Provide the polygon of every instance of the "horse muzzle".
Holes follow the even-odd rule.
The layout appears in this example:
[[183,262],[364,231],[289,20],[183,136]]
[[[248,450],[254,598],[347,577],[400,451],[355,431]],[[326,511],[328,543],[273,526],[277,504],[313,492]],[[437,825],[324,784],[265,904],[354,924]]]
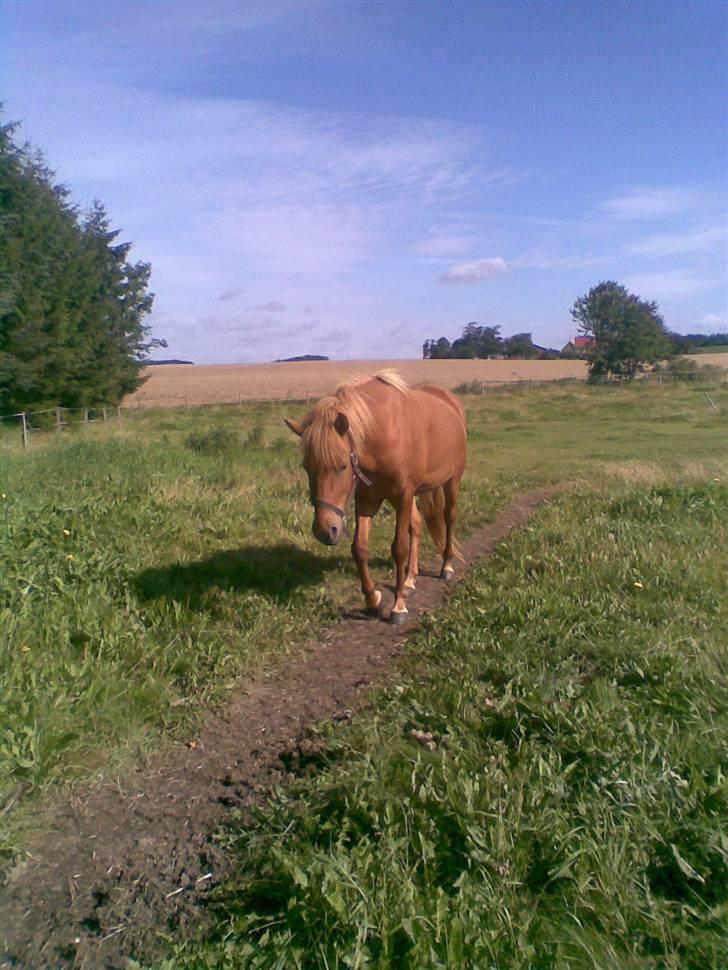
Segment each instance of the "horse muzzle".
[[332,546],[337,544],[344,532],[346,520],[346,514],[344,510],[331,503],[312,497],[311,501],[315,510],[312,531],[316,539],[324,545]]
[[344,531],[343,524],[332,523],[326,525],[322,525],[314,521],[313,527],[312,531],[316,539],[323,544],[329,546],[333,546],[338,543]]

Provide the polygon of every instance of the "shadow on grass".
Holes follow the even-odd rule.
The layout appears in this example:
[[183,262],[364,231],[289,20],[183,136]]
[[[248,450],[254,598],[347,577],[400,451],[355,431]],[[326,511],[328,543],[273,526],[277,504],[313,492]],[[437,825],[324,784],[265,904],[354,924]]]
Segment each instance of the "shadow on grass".
[[205,610],[208,604],[207,594],[212,590],[241,592],[256,591],[282,603],[289,601],[299,587],[321,583],[327,573],[341,569],[348,560],[346,555],[320,556],[290,544],[281,543],[273,546],[248,546],[237,549],[221,551],[205,559],[185,564],[177,563],[164,567],[153,567],[142,572],[134,580],[134,587],[141,600],[150,601],[162,597],[183,603],[191,610]]

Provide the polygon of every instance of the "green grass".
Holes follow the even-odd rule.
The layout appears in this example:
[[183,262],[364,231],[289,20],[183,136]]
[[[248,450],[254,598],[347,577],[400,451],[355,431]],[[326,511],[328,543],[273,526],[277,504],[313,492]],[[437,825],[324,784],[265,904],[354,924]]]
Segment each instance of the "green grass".
[[724,966],[728,917],[728,655],[728,481],[590,486],[557,500],[474,571],[443,612],[431,617],[409,648],[398,684],[381,693],[372,713],[348,730],[328,729],[328,753],[323,770],[278,793],[250,825],[233,826],[222,839],[238,870],[213,902],[214,928],[205,941],[180,946],[163,968],[515,968],[660,968],[705,970]]
[[[50,786],[118,771],[169,733],[189,729],[201,712],[284,655],[292,643],[319,634],[336,619],[341,606],[359,602],[358,581],[346,547],[326,551],[310,537],[311,513],[295,440],[282,424],[283,413],[301,414],[303,406],[256,406],[134,413],[115,425],[77,429],[58,442],[51,433],[23,453],[15,438],[2,440],[0,465],[0,805],[20,782],[28,787],[19,809],[1,819],[0,852],[12,856]],[[470,424],[470,460],[462,498],[462,532],[490,519],[514,494],[533,485],[569,479],[589,483],[654,483],[681,474],[697,480],[725,474],[728,460],[728,391],[725,385],[709,388],[718,411],[693,387],[590,388],[566,384],[551,388],[512,388],[466,399]],[[385,512],[374,527],[373,563],[376,576],[385,578],[394,518]]]

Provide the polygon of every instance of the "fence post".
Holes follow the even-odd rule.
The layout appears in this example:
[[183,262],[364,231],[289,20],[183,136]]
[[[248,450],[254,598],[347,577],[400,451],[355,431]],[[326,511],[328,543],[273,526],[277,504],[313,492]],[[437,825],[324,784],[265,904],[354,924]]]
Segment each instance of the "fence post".
[[20,414],[21,422],[21,430],[23,446],[24,448],[28,448],[28,430],[25,411]]
[[121,406],[117,406],[117,421],[120,426],[121,424]]
[[83,412],[83,423],[84,423],[88,424],[89,420],[89,409],[84,407]]
[[105,407],[101,410],[103,410],[103,422],[106,423],[107,421],[107,408]]
[[55,410],[56,414],[56,431],[59,437],[61,436],[62,432],[62,411],[61,407],[57,406]]

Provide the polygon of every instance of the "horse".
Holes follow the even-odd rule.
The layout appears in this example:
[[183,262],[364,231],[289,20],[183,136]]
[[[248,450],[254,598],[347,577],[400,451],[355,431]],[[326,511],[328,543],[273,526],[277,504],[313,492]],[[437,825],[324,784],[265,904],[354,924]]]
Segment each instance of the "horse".
[[314,508],[312,531],[317,540],[330,547],[338,543],[344,531],[347,505],[354,490],[356,526],[351,551],[359,572],[367,613],[378,616],[383,597],[370,576],[368,565],[371,521],[384,500],[390,503],[396,512],[396,525],[391,549],[396,568],[395,596],[389,619],[394,624],[404,623],[408,615],[406,597],[415,590],[419,568],[419,546],[423,517],[442,559],[440,578],[452,580],[457,549],[454,538],[459,490],[466,462],[466,421],[462,405],[449,391],[427,384],[410,386],[395,370],[386,370],[340,385],[333,395],[322,398],[300,422],[285,417],[285,423],[301,439],[304,468],[308,476],[310,501]]

